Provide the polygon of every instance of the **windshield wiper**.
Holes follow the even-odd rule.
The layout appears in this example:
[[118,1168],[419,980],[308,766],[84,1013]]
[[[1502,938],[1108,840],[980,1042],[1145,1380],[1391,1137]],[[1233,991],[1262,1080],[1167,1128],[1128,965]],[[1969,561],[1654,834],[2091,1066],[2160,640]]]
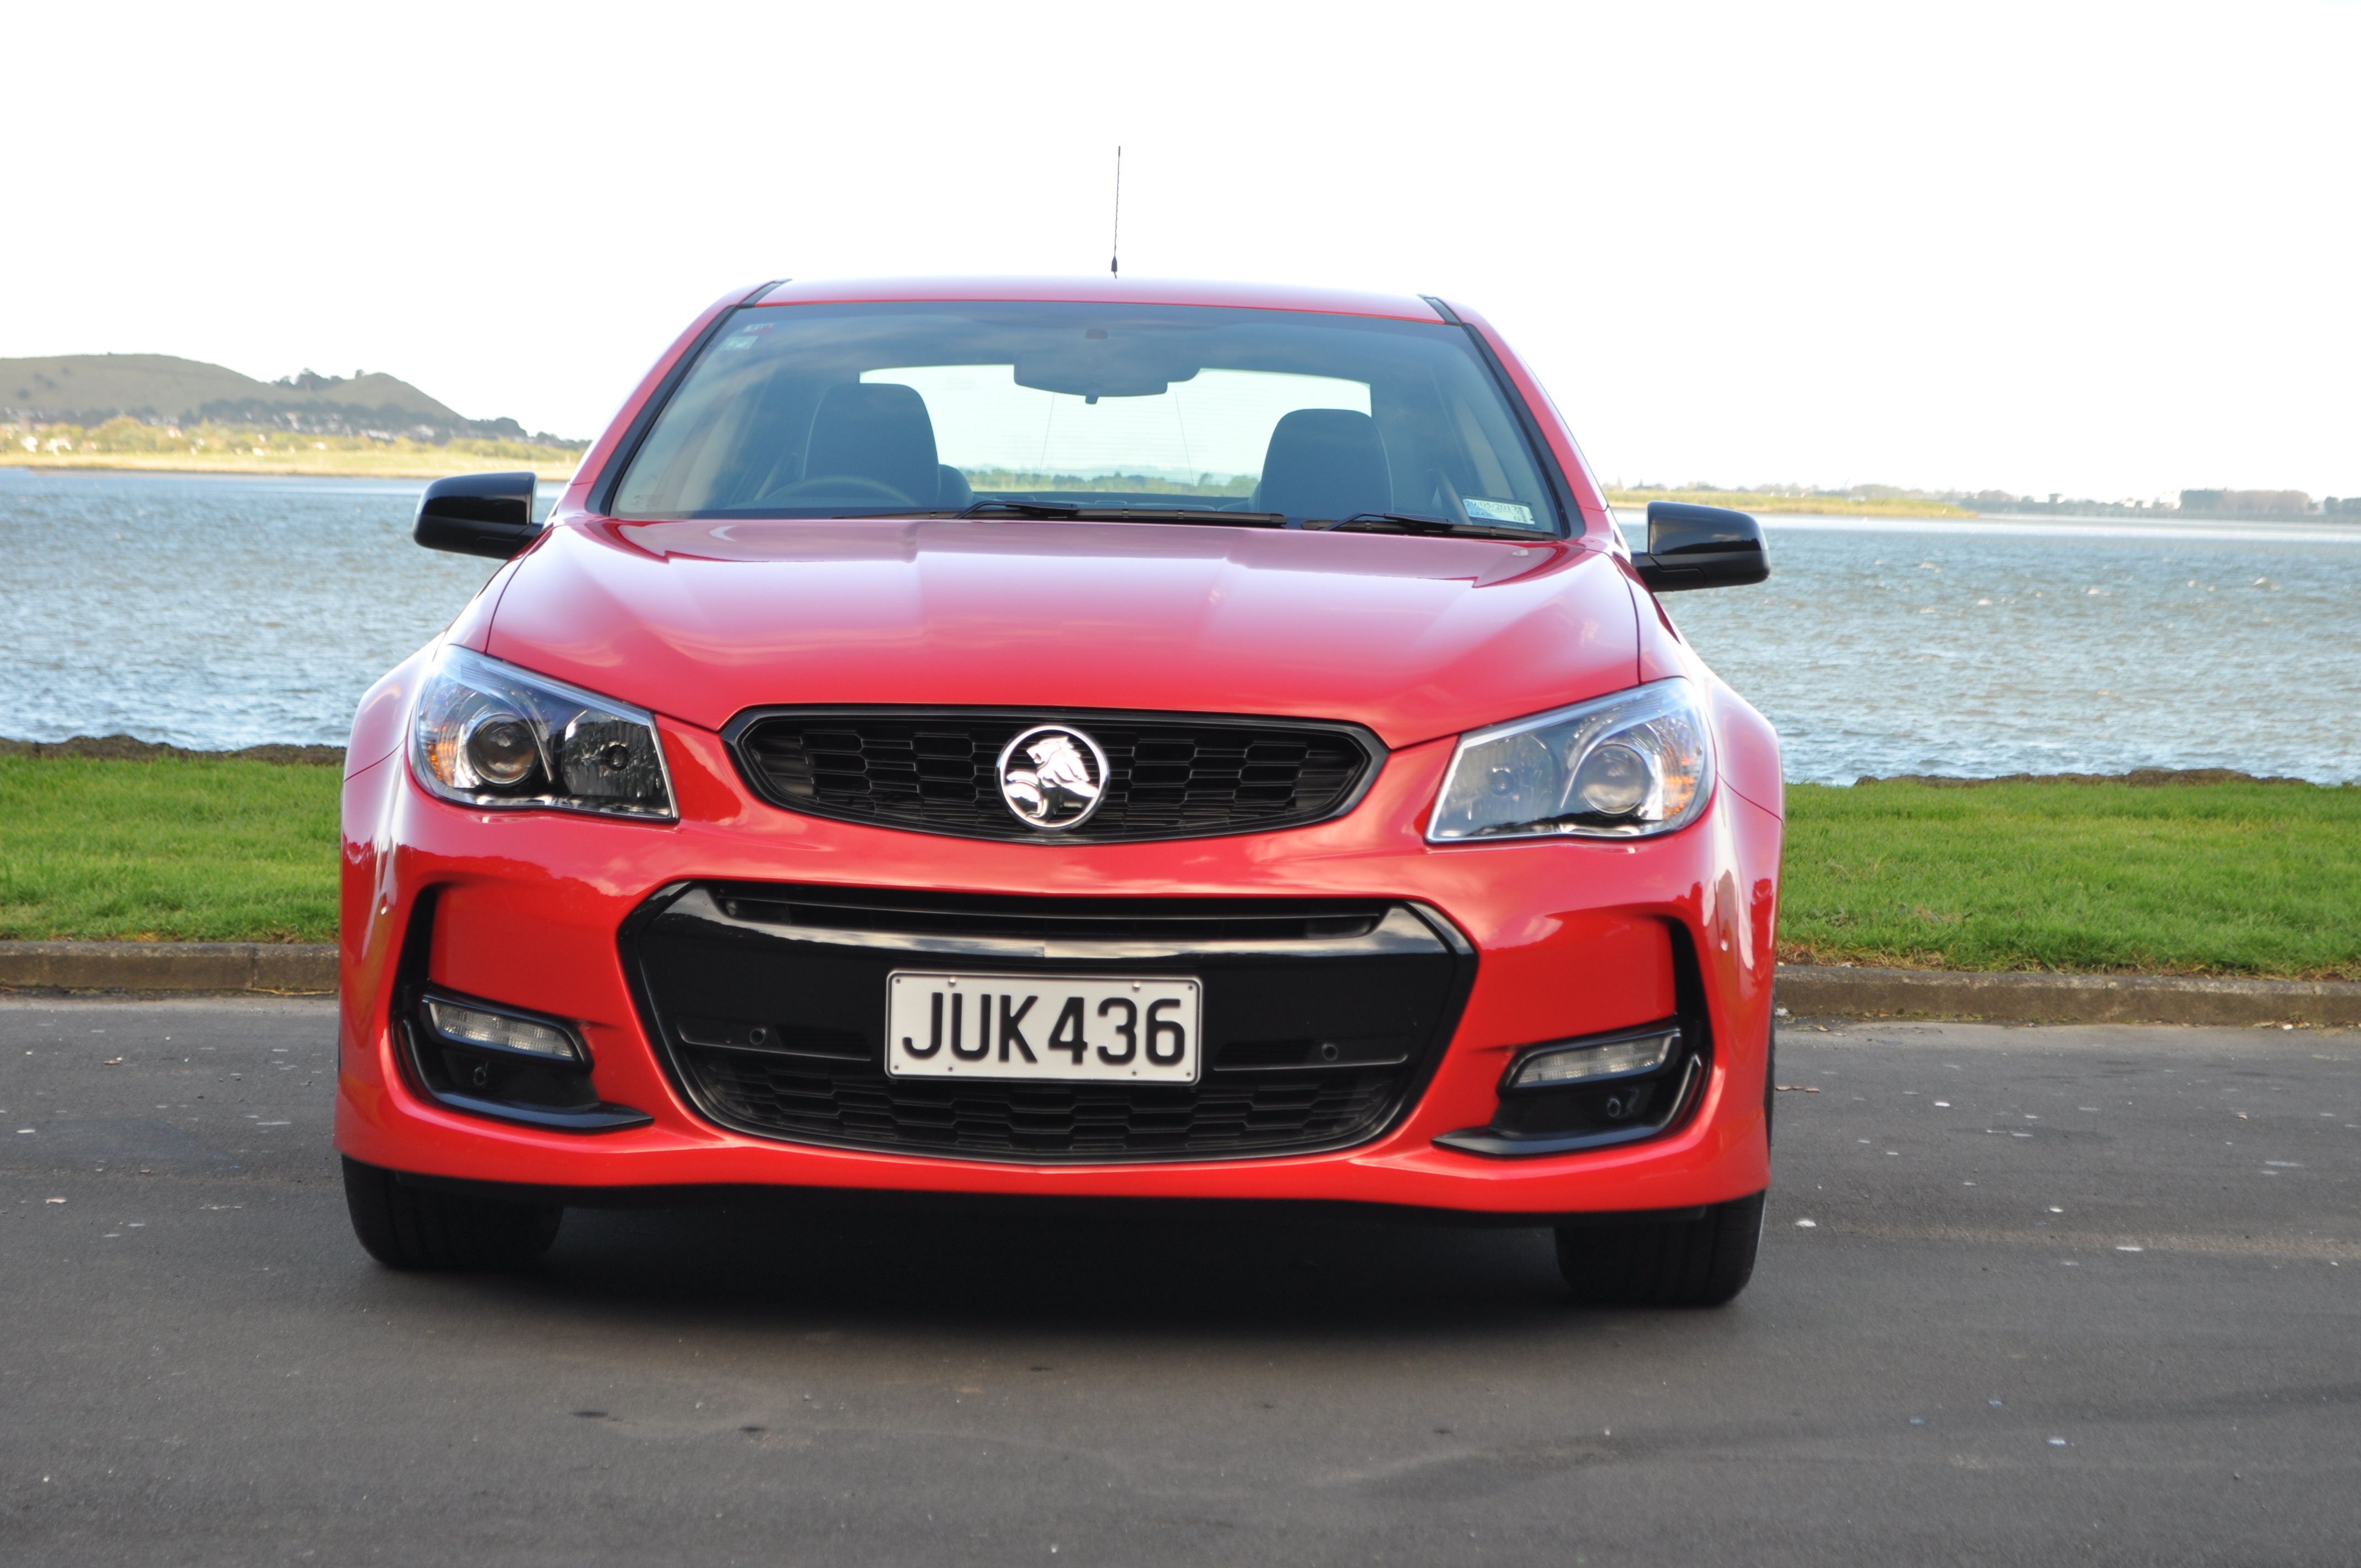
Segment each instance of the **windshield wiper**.
[[[1287,514],[1192,507],[1094,506],[1078,502],[996,498],[979,500],[954,515],[962,519],[999,513],[1032,519],[1158,522],[1205,522],[1241,527],[1287,528]],[[1388,532],[1524,541],[1546,540],[1554,536],[1529,529],[1470,522],[1409,513],[1363,512],[1333,523],[1310,525],[1316,531]]]
[[1138,507],[1096,508],[1084,506],[1075,515],[1081,519],[1096,521],[1172,521],[1190,522],[1201,521],[1235,526],[1279,528],[1287,525],[1285,513],[1235,511],[1213,508],[1170,507]]
[[1548,540],[1555,536],[1534,530],[1454,521],[1422,515],[1389,512],[1362,512],[1351,516],[1321,531],[1390,532],[1526,541]]
[[1075,503],[1035,501],[1019,499],[990,499],[978,501],[954,514],[959,518],[970,518],[992,512],[1009,512],[1027,517],[1055,518],[1071,517],[1082,509]]
[[956,515],[964,518],[1003,511],[1024,517],[1069,520],[1159,522],[1210,522],[1234,526],[1279,528],[1286,525],[1285,514],[1224,510],[1213,508],[1113,506],[1101,508],[1082,503],[995,499],[979,501]]

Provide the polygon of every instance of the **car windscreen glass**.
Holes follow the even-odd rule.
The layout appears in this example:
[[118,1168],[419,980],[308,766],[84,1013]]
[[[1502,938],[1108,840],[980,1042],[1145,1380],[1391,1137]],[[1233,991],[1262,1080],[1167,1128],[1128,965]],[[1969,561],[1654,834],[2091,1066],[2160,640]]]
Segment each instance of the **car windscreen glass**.
[[1442,324],[1301,312],[1060,302],[931,302],[748,307],[716,332],[644,436],[607,510],[630,519],[876,516],[958,511],[994,502],[1284,516],[1291,525],[1392,516],[1555,534],[1558,516],[1518,422],[1463,329]]

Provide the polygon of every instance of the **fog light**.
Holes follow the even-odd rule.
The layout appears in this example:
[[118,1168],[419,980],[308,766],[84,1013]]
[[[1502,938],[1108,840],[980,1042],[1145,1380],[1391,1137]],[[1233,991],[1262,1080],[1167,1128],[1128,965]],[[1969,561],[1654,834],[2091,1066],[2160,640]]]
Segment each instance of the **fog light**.
[[1542,1047],[1529,1052],[1517,1062],[1502,1088],[1510,1091],[1535,1089],[1651,1071],[1664,1066],[1681,1039],[1679,1029],[1667,1030],[1593,1044],[1572,1043]]
[[430,1024],[437,1035],[453,1044],[488,1047],[573,1063],[583,1060],[579,1048],[566,1031],[539,1023],[431,997],[424,1003]]

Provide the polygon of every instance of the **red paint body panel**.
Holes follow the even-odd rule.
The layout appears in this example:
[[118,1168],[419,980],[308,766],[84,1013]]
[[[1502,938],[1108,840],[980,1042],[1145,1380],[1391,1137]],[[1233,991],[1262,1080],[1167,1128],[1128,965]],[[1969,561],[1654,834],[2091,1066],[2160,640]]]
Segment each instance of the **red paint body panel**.
[[796,280],[781,283],[758,297],[763,305],[903,302],[1074,302],[1121,304],[1184,305],[1293,311],[1381,317],[1434,323],[1443,319],[1422,298],[1303,287],[1138,278],[970,277]]
[[[1776,736],[1675,636],[1631,575],[1598,488],[1558,416],[1511,352],[1474,316],[1551,447],[1583,514],[1577,539],[1535,543],[1115,523],[925,520],[619,523],[584,510],[622,434],[698,333],[744,291],[713,305],[651,371],[586,462],[541,541],[497,576],[452,630],[468,647],[655,711],[681,817],[674,825],[454,807],[421,789],[400,742],[422,661],[394,670],[362,703],[346,784],[338,1146],[355,1158],[422,1175],[574,1188],[748,1183],[1007,1193],[1345,1200],[1506,1215],[1682,1208],[1758,1192],[1769,1179],[1763,1106],[1781,829]],[[1196,1162],[1031,1165],[819,1147],[732,1133],[701,1117],[667,1079],[625,983],[618,928],[658,888],[690,878],[988,894],[1414,899],[1444,915],[1477,948],[1474,987],[1433,1079],[1381,1136],[1345,1151]],[[1367,795],[1341,818],[1281,831],[1149,843],[996,842],[859,826],[777,809],[751,795],[717,731],[756,705],[873,703],[1236,713],[1366,724],[1389,750]],[[1705,816],[1680,832],[1632,842],[1560,840],[1430,846],[1422,834],[1459,732],[1676,674],[1709,691],[1720,784]],[[1485,1124],[1517,1047],[1651,1023],[1675,1012],[1676,948],[1696,955],[1715,1047],[1699,1107],[1665,1135],[1619,1148],[1536,1158],[1488,1158],[1436,1146],[1437,1135]],[[397,955],[422,893],[437,894],[429,973],[442,986],[573,1020],[591,1050],[598,1096],[650,1113],[648,1126],[595,1135],[539,1130],[446,1110],[412,1089],[396,1058],[390,1010]],[[1097,298],[1435,317],[1423,302],[1227,286],[953,280],[784,286],[768,300]]]
[[378,681],[365,693],[357,710],[346,751],[345,773],[348,779],[392,756],[403,741],[413,686],[425,664],[429,650],[421,650]]
[[1775,819],[1784,820],[1784,773],[1778,739],[1770,723],[1719,679],[1711,677],[1704,685],[1712,707],[1720,746],[1720,762],[1724,784]]
[[1359,721],[1397,747],[1620,689],[1631,683],[1634,611],[1613,560],[1576,545],[1168,525],[888,519],[837,521],[574,523],[551,531],[503,595],[487,652],[712,729],[749,706],[781,703],[906,703],[1241,712]]

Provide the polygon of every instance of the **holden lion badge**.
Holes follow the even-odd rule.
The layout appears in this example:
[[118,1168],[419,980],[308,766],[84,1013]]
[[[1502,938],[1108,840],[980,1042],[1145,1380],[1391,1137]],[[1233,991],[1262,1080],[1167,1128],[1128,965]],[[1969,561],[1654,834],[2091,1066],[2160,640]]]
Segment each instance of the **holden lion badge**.
[[1081,826],[1098,809],[1108,773],[1107,760],[1096,742],[1082,731],[1060,726],[1039,726],[1020,733],[1001,751],[997,765],[1001,794],[1010,810],[1023,821],[1043,831],[1065,831]]

